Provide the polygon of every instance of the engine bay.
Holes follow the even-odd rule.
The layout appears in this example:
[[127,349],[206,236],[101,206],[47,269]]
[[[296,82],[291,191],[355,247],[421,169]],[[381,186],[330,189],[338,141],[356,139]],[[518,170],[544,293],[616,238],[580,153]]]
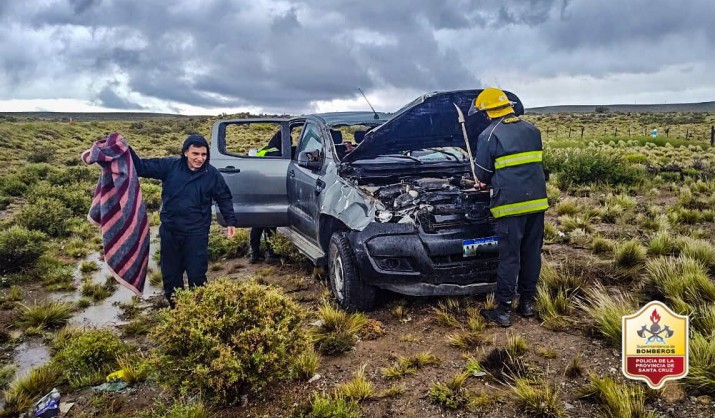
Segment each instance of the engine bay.
[[385,208],[376,212],[376,221],[384,223],[388,222],[407,223],[418,225],[427,233],[436,233],[442,230],[458,228],[468,225],[481,224],[487,224],[493,222],[489,209],[490,194],[489,190],[475,189],[475,181],[460,175],[447,178],[429,177],[402,177],[399,182],[385,185],[359,185],[358,187],[371,197],[380,201]]

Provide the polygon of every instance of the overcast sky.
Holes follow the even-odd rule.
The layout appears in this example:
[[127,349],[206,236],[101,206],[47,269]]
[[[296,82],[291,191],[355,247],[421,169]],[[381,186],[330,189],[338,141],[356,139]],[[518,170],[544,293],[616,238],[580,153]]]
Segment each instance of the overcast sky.
[[711,0],[527,0],[521,1],[411,0],[0,0],[0,111],[85,111],[120,110],[204,114],[243,111],[281,113],[366,109],[366,105],[356,88],[361,87],[378,111],[393,111],[417,96],[430,91],[497,86],[517,93],[527,107],[565,104],[665,103],[715,101],[715,2]]

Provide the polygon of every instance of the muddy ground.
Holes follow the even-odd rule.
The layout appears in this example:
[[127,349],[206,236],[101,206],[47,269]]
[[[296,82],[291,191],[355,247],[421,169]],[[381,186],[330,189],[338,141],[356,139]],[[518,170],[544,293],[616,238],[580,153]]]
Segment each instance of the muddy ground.
[[[441,299],[404,297],[393,294],[384,294],[379,309],[369,313],[369,317],[382,322],[386,334],[374,340],[360,341],[352,351],[336,356],[323,356],[318,371],[321,377],[312,382],[296,381],[280,382],[246,398],[241,406],[225,409],[217,408],[215,412],[221,417],[276,417],[289,416],[296,405],[308,401],[314,392],[332,392],[338,383],[350,380],[361,365],[366,365],[366,374],[378,394],[396,384],[404,387],[404,393],[395,397],[370,399],[360,405],[364,417],[523,416],[508,386],[487,377],[469,378],[465,386],[474,394],[487,394],[494,401],[475,413],[459,410],[449,410],[431,403],[428,397],[430,386],[436,382],[446,382],[464,369],[466,355],[482,358],[491,348],[504,346],[509,335],[523,336],[529,347],[524,357],[528,365],[560,389],[562,402],[570,415],[576,417],[596,416],[600,405],[577,398],[577,390],[588,382],[588,370],[620,378],[621,352],[591,334],[585,319],[577,322],[574,327],[564,332],[550,331],[540,326],[538,319],[514,318],[514,325],[509,329],[488,326],[485,332],[486,345],[470,352],[451,347],[447,343],[447,337],[458,330],[438,323],[434,311]],[[226,276],[241,281],[255,276],[261,281],[282,287],[288,294],[314,312],[328,291],[320,278],[315,277],[307,265],[263,264],[250,265],[245,258],[222,262],[209,271],[209,279]],[[127,417],[151,407],[157,399],[170,400],[169,395],[149,382],[122,393],[112,394],[98,394],[88,389],[64,394],[62,400],[75,403],[67,417],[102,416],[109,413]],[[653,394],[646,405],[666,417],[715,417],[715,407],[709,397],[688,397],[680,384],[671,382],[664,390]],[[22,370],[41,364],[48,356],[41,337],[24,337],[16,331],[10,331],[19,340],[3,344],[2,363],[20,361]],[[442,361],[441,365],[428,367],[398,380],[385,379],[380,370],[392,364],[396,356],[409,356],[425,350],[437,355]],[[579,250],[553,243],[544,247],[545,258],[554,261],[563,261],[577,254]],[[577,353],[582,356],[585,373],[580,377],[570,378],[565,376],[565,368]],[[144,304],[145,314],[150,314],[164,305],[161,295],[149,296]],[[52,297],[40,287],[30,286],[25,289],[26,300]],[[116,317],[109,321],[106,313],[96,318],[105,326],[121,327],[123,322]],[[484,306],[485,297],[461,298],[462,305]],[[0,311],[0,319],[5,327],[10,325],[13,311]],[[144,337],[130,339],[145,349],[150,343]],[[404,306],[404,314],[398,316],[395,311],[396,306]],[[599,274],[597,261],[592,274]],[[89,320],[84,324],[91,326],[93,321]]]

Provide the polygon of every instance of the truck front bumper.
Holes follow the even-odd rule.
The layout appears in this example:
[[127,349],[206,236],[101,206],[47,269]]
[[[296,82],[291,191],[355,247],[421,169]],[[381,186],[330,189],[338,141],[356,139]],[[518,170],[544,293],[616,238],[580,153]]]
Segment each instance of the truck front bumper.
[[498,260],[498,251],[496,247],[478,250],[475,256],[464,257],[463,244],[465,240],[484,237],[494,234],[479,228],[473,227],[433,234],[424,233],[417,226],[410,224],[382,223],[372,223],[362,231],[352,231],[349,235],[356,258],[361,277],[367,284],[408,295],[419,296],[442,295],[465,295],[490,292],[495,289]]

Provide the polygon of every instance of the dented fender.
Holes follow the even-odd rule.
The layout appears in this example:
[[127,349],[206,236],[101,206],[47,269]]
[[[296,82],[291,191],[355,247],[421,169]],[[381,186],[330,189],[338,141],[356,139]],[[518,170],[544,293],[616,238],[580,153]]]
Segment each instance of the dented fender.
[[365,194],[353,184],[338,175],[334,165],[331,165],[331,167],[325,174],[323,179],[328,186],[323,191],[321,200],[320,213],[334,217],[338,219],[351,229],[361,231],[365,229],[370,223],[374,221],[377,210],[382,210],[385,208],[380,201]]

